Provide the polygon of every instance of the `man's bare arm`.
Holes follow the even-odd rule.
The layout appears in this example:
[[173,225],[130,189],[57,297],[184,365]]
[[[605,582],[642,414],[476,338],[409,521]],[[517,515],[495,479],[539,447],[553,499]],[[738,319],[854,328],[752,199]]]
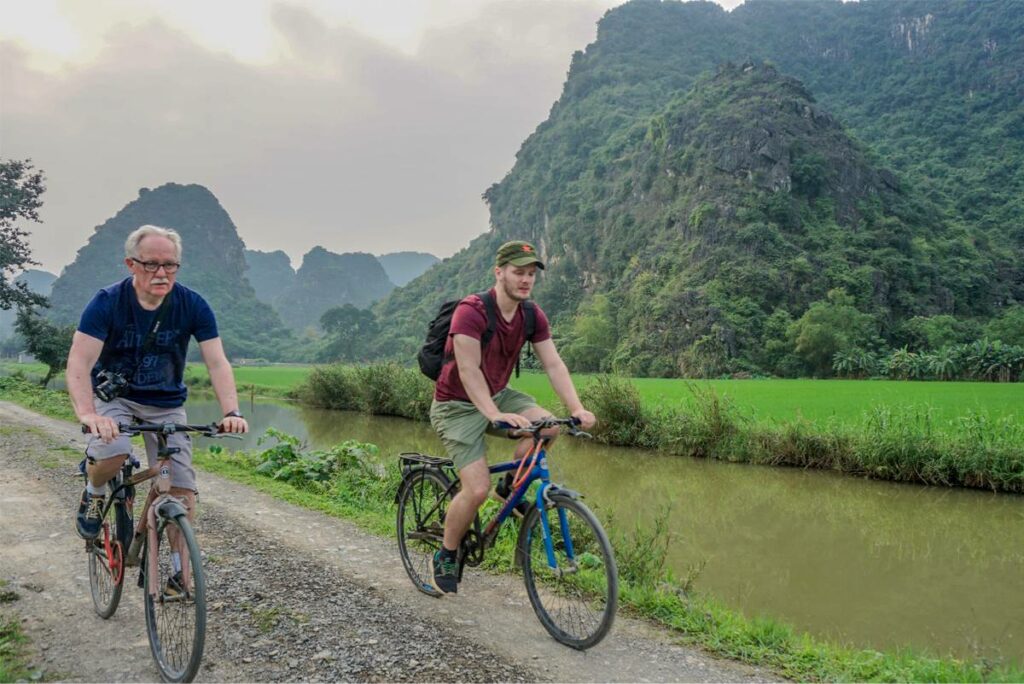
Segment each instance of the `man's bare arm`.
[[102,417],[96,414],[91,377],[91,372],[99,358],[104,345],[103,341],[76,330],[73,337],[65,375],[69,395],[77,417],[81,423],[88,426],[91,432],[99,435],[104,441],[109,442],[119,434],[117,423],[109,418]]
[[556,394],[573,417],[579,418],[584,428],[590,428],[596,423],[596,419],[590,411],[586,410],[579,398],[567,367],[557,351],[553,340],[550,339],[533,344],[533,348],[545,371]]
[[[238,410],[239,406],[238,402],[236,385],[231,366],[224,351],[221,339],[217,337],[199,343],[200,352],[208,370],[212,386],[221,408],[223,414]],[[221,425],[224,432],[239,433],[249,431],[245,419],[234,417],[222,419]]]

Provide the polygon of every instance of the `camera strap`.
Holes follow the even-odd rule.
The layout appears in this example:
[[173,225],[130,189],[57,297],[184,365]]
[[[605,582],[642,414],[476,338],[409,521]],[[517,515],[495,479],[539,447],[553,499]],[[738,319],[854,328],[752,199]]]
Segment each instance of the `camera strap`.
[[139,349],[136,355],[136,360],[134,368],[128,377],[129,381],[133,380],[145,356],[153,349],[157,336],[171,299],[174,295],[173,288],[163,300],[154,317],[142,345]]

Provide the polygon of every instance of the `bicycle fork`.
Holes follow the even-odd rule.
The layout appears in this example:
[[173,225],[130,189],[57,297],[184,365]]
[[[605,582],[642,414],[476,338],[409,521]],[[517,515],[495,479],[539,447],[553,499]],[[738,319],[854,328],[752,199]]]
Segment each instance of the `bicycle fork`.
[[[146,529],[147,539],[146,571],[152,579],[149,590],[151,597],[156,601],[164,589],[159,584],[159,565],[158,552],[159,534],[168,521],[180,515],[184,515],[186,510],[183,502],[167,493],[160,495],[148,509]],[[182,588],[188,596],[191,586],[191,566],[188,546],[180,534],[168,535],[170,554],[179,553]]]

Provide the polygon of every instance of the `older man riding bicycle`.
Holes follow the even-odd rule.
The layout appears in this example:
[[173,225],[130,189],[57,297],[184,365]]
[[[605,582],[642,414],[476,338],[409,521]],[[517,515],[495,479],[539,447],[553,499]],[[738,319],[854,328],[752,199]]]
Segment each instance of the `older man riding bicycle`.
[[[182,255],[181,238],[176,231],[146,224],[130,234],[125,242],[125,263],[131,276],[100,290],[85,308],[70,349],[66,373],[68,389],[77,417],[93,434],[86,449],[88,484],[81,497],[76,519],[77,532],[85,539],[95,538],[100,529],[105,484],[116,475],[132,449],[128,437],[119,433],[118,422],[187,423],[183,405],[188,394],[183,379],[189,340],[195,337],[223,412],[222,431],[232,433],[245,433],[249,427],[239,411],[234,377],[221,342],[213,312],[201,295],[175,282]],[[168,440],[175,449],[171,493],[185,503],[191,518],[196,490],[195,472],[191,464],[191,442],[186,433],[177,433]],[[156,437],[148,434],[145,441],[151,465],[155,460]]]

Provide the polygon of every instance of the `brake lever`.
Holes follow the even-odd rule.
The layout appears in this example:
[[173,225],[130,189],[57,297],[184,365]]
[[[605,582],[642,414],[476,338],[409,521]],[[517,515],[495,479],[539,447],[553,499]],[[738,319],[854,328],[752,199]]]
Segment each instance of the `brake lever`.
[[576,429],[569,432],[570,436],[588,438],[593,438],[593,435],[591,433],[581,430]]

